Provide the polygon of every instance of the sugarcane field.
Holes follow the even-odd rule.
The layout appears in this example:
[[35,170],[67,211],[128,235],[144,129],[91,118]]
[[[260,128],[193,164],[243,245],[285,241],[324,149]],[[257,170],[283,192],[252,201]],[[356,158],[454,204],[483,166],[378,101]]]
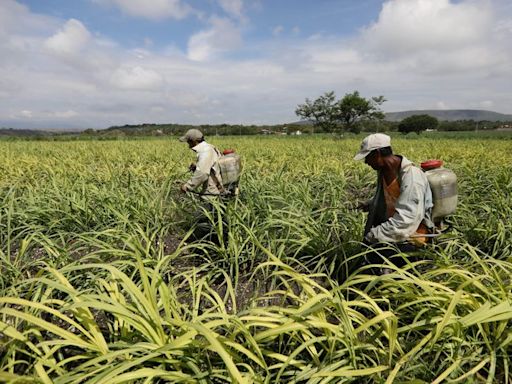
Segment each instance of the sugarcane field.
[[0,384],[512,384],[512,0],[0,0]]
[[[469,133],[453,136],[436,133],[417,135],[391,134],[393,149],[416,164],[437,158],[457,176],[457,206],[454,213],[446,217],[437,236],[412,257],[397,250],[397,256],[406,260],[400,265],[385,261],[386,273],[377,273],[364,257],[373,250],[362,241],[366,213],[356,209],[357,203],[374,195],[375,176],[365,163],[353,159],[365,135],[239,136],[206,136],[207,141],[220,150],[231,149],[241,156],[241,174],[236,195],[214,201],[215,210],[205,209],[198,195],[180,192],[180,185],[191,175],[188,166],[195,155],[175,137],[118,140],[0,141],[0,380],[15,383],[253,383],[298,382],[316,383],[467,382],[510,383],[512,293],[512,136]],[[194,238],[198,208],[210,224],[206,237]]]

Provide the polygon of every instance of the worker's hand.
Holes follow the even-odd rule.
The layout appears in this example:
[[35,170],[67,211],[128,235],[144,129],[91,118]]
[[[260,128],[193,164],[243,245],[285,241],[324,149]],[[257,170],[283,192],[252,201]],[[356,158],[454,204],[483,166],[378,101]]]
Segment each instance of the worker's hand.
[[196,168],[196,164],[195,163],[191,163],[189,167],[189,169],[191,172],[195,172]]
[[369,199],[368,201],[364,201],[359,203],[356,207],[356,209],[365,212],[369,212],[370,202],[371,202]]
[[372,244],[377,243],[377,240],[372,232],[373,231],[369,231],[364,238],[364,242],[367,244]]
[[183,193],[184,193],[188,192],[188,188],[187,188],[186,184],[184,184],[180,187],[180,191]]

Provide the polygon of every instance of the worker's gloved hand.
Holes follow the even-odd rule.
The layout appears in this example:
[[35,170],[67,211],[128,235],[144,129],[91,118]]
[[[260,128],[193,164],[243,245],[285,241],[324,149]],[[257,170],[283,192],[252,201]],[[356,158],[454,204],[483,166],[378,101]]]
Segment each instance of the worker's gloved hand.
[[191,163],[189,167],[189,169],[191,172],[195,172],[196,168],[196,164],[195,163]]
[[369,244],[373,244],[377,242],[377,240],[371,230],[365,235],[364,239],[364,243]]
[[367,200],[367,201],[360,202],[356,207],[356,209],[365,212],[369,212],[369,209],[371,200]]

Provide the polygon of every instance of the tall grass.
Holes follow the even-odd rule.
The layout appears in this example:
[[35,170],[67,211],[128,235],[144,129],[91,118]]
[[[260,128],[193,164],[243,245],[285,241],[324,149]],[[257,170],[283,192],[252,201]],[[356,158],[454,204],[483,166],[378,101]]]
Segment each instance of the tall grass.
[[326,138],[213,138],[218,147],[235,147],[245,158],[241,197],[218,204],[228,220],[209,215],[214,233],[228,238],[221,242],[192,241],[192,213],[202,206],[196,198],[177,194],[178,180],[185,178],[190,150],[173,141],[101,142],[1,142],[0,150],[0,382],[85,383],[237,382],[241,383],[306,382],[310,383],[377,382],[510,382],[511,321],[512,180],[510,144],[499,140],[438,140],[427,138],[394,138],[394,150],[417,162],[439,156],[458,174],[460,206],[450,221],[452,229],[423,251],[418,261],[408,261],[403,268],[386,265],[393,273],[374,277],[372,267],[364,264],[366,249],[360,244],[364,215],[354,210],[355,202],[371,195],[375,176],[369,168],[351,160],[359,145],[359,138],[334,139]]

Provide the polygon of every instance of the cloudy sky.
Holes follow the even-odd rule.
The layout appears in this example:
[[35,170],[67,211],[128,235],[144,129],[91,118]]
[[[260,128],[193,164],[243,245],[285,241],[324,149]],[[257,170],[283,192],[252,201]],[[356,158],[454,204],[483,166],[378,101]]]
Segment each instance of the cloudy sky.
[[298,104],[332,90],[339,96],[357,90],[365,97],[384,95],[388,101],[382,106],[385,111],[417,109],[483,109],[512,114],[512,0],[65,0],[0,0],[0,127],[31,128],[105,128],[112,125],[144,123],[240,123],[244,124],[283,123],[298,120],[293,111]]

